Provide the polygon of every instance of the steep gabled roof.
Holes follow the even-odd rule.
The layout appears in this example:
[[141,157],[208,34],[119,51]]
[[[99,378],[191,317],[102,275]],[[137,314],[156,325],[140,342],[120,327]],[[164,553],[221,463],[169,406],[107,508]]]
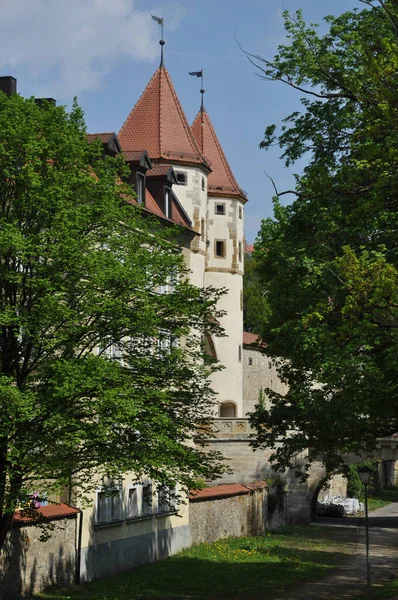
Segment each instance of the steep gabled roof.
[[122,148],[124,152],[134,152],[146,149],[151,159],[158,159],[175,160],[180,162],[195,163],[207,165],[206,161],[200,151],[196,141],[192,133],[174,88],[167,70],[162,66],[157,69],[137,103],[127,118],[118,135]]
[[203,108],[198,113],[192,125],[191,129],[201,151],[210,164],[212,171],[209,175],[208,180],[208,185],[209,195],[213,193],[218,196],[239,196],[243,201],[247,200],[245,192],[239,187],[233,174],[206,110]]

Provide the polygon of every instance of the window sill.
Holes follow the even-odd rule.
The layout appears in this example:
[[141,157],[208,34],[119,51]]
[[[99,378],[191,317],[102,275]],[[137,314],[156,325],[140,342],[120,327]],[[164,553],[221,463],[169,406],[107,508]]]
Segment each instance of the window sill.
[[155,517],[158,518],[169,516],[178,515],[178,511],[174,509],[171,510],[159,512],[155,514]]
[[123,521],[124,520],[118,519],[120,520],[116,520],[108,522],[99,522],[94,524],[94,528],[96,529],[100,529],[114,526],[118,526],[122,525]]
[[126,523],[131,523],[149,520],[150,518],[151,520],[154,515],[152,514],[145,514],[147,515],[143,515],[134,517],[126,517]]

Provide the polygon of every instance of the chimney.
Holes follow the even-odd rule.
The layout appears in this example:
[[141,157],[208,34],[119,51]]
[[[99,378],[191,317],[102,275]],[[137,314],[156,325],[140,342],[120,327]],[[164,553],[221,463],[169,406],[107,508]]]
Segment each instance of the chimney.
[[17,81],[14,77],[8,76],[3,76],[1,77],[0,78],[0,91],[4,92],[7,96],[11,96],[16,93],[17,89]]

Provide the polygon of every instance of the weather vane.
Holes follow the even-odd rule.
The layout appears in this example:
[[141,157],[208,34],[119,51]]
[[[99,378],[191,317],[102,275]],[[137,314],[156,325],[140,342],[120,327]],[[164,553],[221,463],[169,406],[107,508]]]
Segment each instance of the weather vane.
[[203,68],[199,71],[193,72],[189,72],[189,75],[199,77],[201,77],[201,87],[200,92],[202,96],[201,97],[201,109],[203,112],[204,106],[204,96],[205,90],[203,84]]
[[159,43],[161,47],[161,61],[160,66],[163,67],[164,65],[163,47],[165,44],[165,42],[163,38],[163,29],[164,21],[163,17],[159,17],[152,15],[151,14],[151,18],[161,26],[161,39]]

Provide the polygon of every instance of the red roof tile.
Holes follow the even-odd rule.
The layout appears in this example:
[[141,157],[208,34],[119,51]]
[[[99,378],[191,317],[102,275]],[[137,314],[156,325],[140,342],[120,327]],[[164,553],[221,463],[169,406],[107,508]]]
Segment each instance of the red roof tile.
[[243,345],[250,345],[265,346],[258,334],[253,333],[249,332],[243,332]]
[[169,159],[181,162],[207,164],[199,149],[177,96],[169,75],[167,69],[160,67],[154,74],[140,98],[123,125],[118,135],[123,152],[134,152],[146,149],[151,159]]
[[37,517],[35,518],[34,514],[28,514],[18,510],[14,512],[13,523],[17,524],[32,523],[39,519],[51,520],[65,518],[69,518],[75,516],[79,512],[78,509],[71,507],[63,503],[59,504],[49,504],[46,506],[42,506],[37,509]]
[[100,139],[102,143],[107,143],[110,139],[111,137],[115,135],[114,132],[107,132],[105,133],[101,133],[87,134],[87,139],[89,143],[98,138]]
[[208,189],[211,196],[211,191],[217,195],[232,196],[239,196],[243,201],[247,200],[246,195],[239,187],[232,172],[221,145],[218,139],[207,112],[204,109],[199,111],[192,125],[191,129],[201,151],[210,164],[212,171],[209,175],[208,180]]
[[245,253],[252,253],[254,250],[254,245],[252,244],[246,244],[245,247]]
[[189,500],[192,502],[210,499],[214,499],[240,495],[246,495],[250,493],[250,490],[246,486],[238,484],[230,484],[228,485],[222,485],[213,487],[205,488],[201,490],[191,490],[189,496]]

